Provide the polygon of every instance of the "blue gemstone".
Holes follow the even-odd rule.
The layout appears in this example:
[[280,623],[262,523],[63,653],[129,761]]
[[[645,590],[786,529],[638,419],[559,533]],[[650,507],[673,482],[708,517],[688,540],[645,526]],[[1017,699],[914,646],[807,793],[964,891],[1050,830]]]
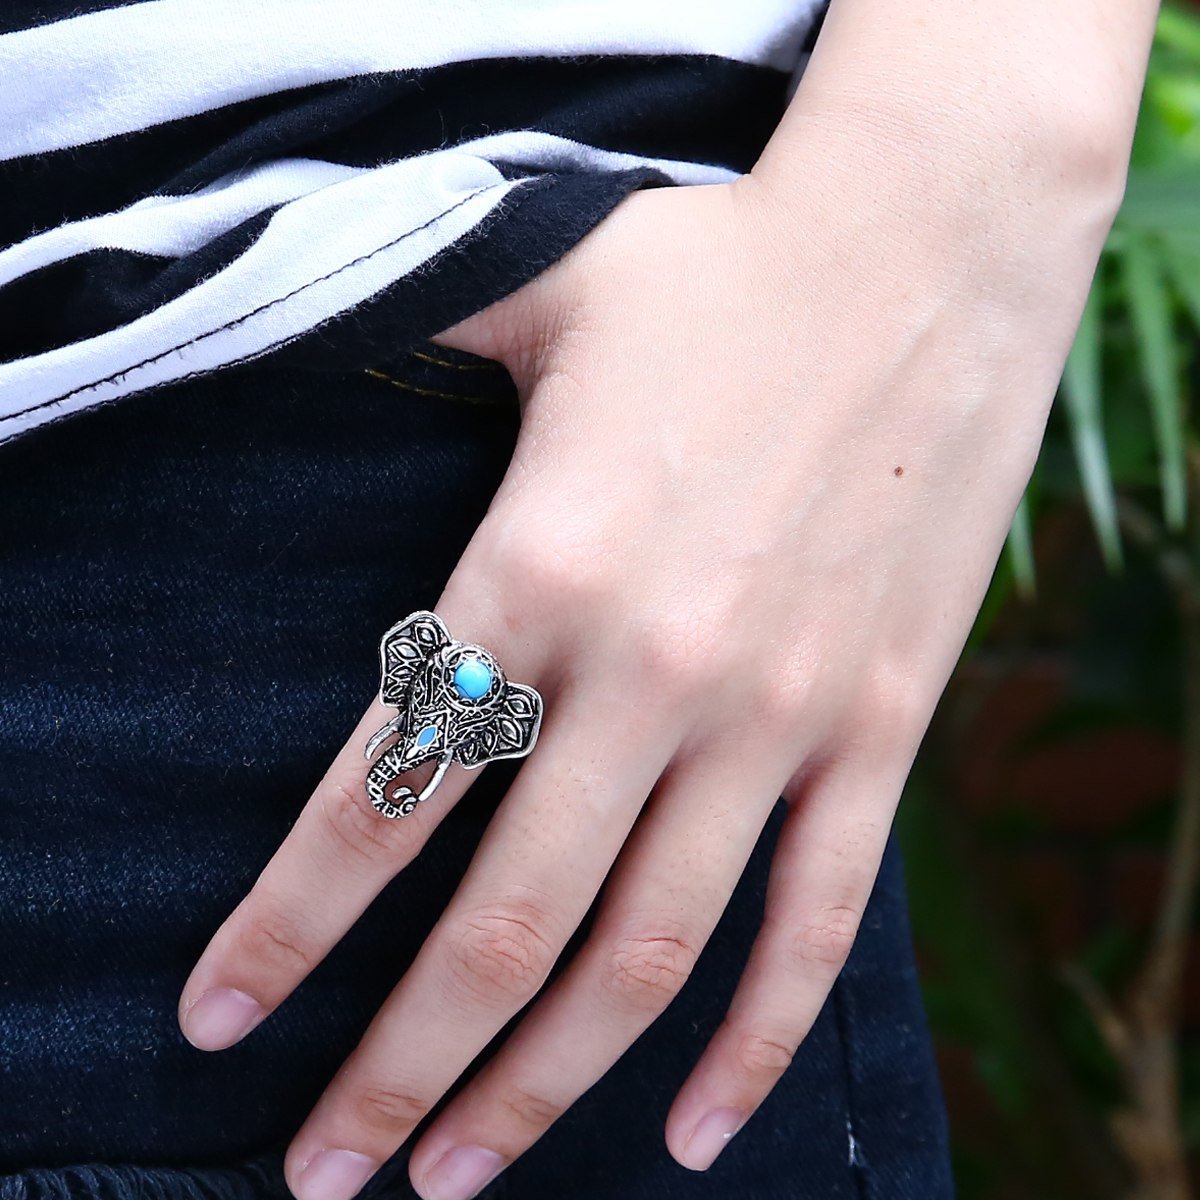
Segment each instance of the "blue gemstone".
[[425,748],[433,742],[437,734],[436,726],[430,725],[422,729],[417,736],[415,745],[419,748]]
[[456,668],[453,677],[454,685],[462,696],[469,699],[479,699],[487,693],[492,683],[492,672],[485,662],[477,658],[464,659]]

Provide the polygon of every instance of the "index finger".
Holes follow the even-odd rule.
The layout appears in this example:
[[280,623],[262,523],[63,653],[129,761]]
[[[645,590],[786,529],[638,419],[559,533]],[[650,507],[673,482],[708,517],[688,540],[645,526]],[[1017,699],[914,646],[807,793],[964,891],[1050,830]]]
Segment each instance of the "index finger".
[[[245,1036],[284,1000],[350,928],[384,886],[419,853],[438,824],[469,787],[479,771],[451,765],[431,800],[397,821],[379,816],[368,799],[366,781],[370,767],[363,750],[394,713],[377,698],[370,706],[301,811],[299,817],[246,896],[215,933],[183,986],[178,1011],[181,1028],[192,1045],[205,1050],[225,1049]],[[533,656],[543,652],[526,650],[513,669],[522,679],[538,673]]]

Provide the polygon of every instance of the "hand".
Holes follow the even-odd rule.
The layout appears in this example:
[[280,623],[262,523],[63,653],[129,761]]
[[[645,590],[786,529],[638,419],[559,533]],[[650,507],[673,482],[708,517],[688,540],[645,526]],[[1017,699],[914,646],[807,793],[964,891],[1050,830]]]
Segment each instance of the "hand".
[[[912,238],[913,214],[881,203],[877,166],[848,167],[845,149],[835,174],[815,137],[805,184],[786,201],[751,175],[730,186],[676,188],[633,194],[565,259],[520,291],[439,340],[505,361],[522,396],[522,433],[507,477],[436,606],[454,636],[494,651],[513,679],[537,686],[547,707],[538,747],[523,765],[451,903],[367,1032],[295,1137],[285,1163],[289,1185],[301,1200],[345,1200],[391,1155],[499,1030],[534,1001],[512,1038],[429,1126],[411,1153],[410,1177],[428,1200],[464,1200],[535,1141],[610,1066],[682,988],[780,794],[791,808],[774,859],[766,918],[727,1018],[671,1107],[665,1131],[671,1154],[703,1170],[771,1089],[808,1031],[854,939],[909,765],[977,609],[1039,441],[1099,246],[1107,198],[1082,236],[1063,234],[1064,212],[1048,200],[988,214],[984,239],[932,227]],[[372,705],[244,902],[223,924],[186,982],[179,1011],[186,1034],[202,1049],[231,1043],[271,1012],[419,851],[473,775],[453,766],[439,790],[410,816],[393,822],[377,817],[364,792],[363,745],[391,714]],[[595,925],[579,954],[545,994],[537,995],[570,935],[605,886]],[[986,214],[956,209],[954,232]]]

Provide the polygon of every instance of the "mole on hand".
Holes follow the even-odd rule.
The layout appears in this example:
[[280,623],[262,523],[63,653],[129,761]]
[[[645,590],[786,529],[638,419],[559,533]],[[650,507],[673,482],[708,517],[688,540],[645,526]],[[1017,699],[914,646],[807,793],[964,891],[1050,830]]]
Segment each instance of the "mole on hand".
[[904,474],[904,470],[903,466],[897,465],[894,469],[894,474],[897,478]]

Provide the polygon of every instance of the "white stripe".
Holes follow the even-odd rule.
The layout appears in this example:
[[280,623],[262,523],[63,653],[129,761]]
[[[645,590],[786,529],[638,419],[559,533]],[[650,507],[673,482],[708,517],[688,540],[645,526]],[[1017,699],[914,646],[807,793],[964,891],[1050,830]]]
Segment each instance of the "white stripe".
[[372,72],[417,69],[480,58],[615,54],[712,54],[791,71],[820,0],[144,0],[0,36],[0,160],[79,145],[285,89]]
[[[111,249],[177,257],[193,251],[266,208],[281,204],[379,168],[354,167],[295,157],[271,161],[218,180],[196,192],[180,196],[152,195],[116,212],[69,223],[32,236],[0,252],[0,286],[52,264],[92,250]],[[729,181],[737,174],[724,168],[603,150],[539,131],[510,131],[461,143],[456,150],[531,171],[620,170],[644,166],[655,166],[679,184],[703,184]]]
[[460,143],[456,149],[529,170],[546,171],[615,171],[648,166],[662,171],[677,185],[699,185],[730,182],[738,176],[737,172],[724,167],[687,161],[658,158],[602,149],[557,135],[535,130],[512,130]]
[[275,214],[258,240],[225,269],[158,309],[103,335],[0,365],[0,440],[55,418],[117,397],[259,355],[366,299],[469,232],[521,182],[506,180],[488,158],[468,148],[536,170],[657,164],[678,182],[715,183],[734,177],[728,170],[610,153],[542,133],[517,131],[357,173],[293,200]]
[[118,212],[93,217],[53,228],[0,251],[0,287],[20,276],[88,251],[103,248],[179,257],[195,250],[259,212],[369,170],[306,159],[289,159],[270,162],[220,180],[187,196],[150,196]]

